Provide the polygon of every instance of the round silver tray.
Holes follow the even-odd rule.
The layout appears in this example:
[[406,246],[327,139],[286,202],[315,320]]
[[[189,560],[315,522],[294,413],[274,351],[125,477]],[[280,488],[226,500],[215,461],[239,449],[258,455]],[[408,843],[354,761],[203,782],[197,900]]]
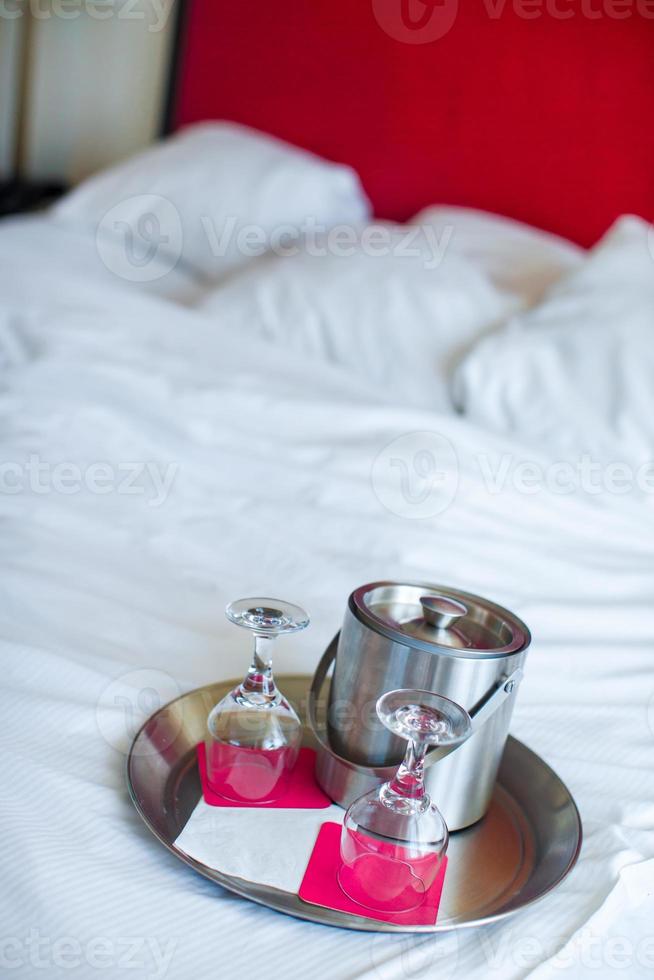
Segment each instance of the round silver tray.
[[[570,872],[578,857],[582,836],[580,816],[570,792],[552,769],[522,743],[508,737],[490,810],[480,823],[451,835],[448,868],[437,925],[406,927],[305,904],[295,894],[221,873],[187,856],[174,844],[201,796],[195,747],[204,737],[207,715],[212,706],[239,681],[234,680],[201,687],[176,699],[153,714],[135,736],[127,762],[127,780],[132,801],[148,827],[171,852],[195,870],[237,894],[271,908],[309,921],[352,929],[385,932],[436,932],[484,924],[511,915],[547,894]],[[279,675],[279,685],[305,721],[310,677],[301,675]],[[305,745],[314,746],[311,733],[305,725]]]

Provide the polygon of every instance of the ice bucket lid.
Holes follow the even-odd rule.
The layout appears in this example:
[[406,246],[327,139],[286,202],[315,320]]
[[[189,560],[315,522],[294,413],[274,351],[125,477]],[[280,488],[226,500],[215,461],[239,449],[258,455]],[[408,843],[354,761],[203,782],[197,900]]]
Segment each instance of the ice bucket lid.
[[362,586],[352,593],[350,601],[357,618],[374,630],[404,645],[469,657],[492,657],[507,656],[525,649],[530,641],[529,631],[523,622],[508,610],[479,596],[442,585],[389,582],[378,582]]

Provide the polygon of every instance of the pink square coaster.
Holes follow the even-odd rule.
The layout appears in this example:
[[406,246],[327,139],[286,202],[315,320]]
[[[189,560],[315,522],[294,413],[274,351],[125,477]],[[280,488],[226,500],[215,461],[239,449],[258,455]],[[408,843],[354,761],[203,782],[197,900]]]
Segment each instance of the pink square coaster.
[[[321,825],[298,895],[306,903],[399,925],[434,925],[437,918],[448,858],[443,859],[434,881],[427,891],[421,906],[408,912],[381,912],[368,909],[348,898],[339,885],[337,875],[340,864],[340,841],[342,827],[337,823],[327,822]],[[383,861],[379,861],[379,874],[382,883],[384,878]],[[387,846],[389,852],[397,853],[397,847],[391,844]],[[384,850],[383,844],[380,853]]]
[[314,750],[304,747],[300,749],[298,760],[290,776],[289,785],[285,793],[276,801],[262,804],[258,803],[234,802],[225,799],[210,788],[207,778],[206,763],[206,752],[204,743],[198,743],[197,748],[198,765],[204,800],[208,805],[230,808],[258,808],[323,809],[329,807],[332,802],[317,784],[314,773],[316,754]]

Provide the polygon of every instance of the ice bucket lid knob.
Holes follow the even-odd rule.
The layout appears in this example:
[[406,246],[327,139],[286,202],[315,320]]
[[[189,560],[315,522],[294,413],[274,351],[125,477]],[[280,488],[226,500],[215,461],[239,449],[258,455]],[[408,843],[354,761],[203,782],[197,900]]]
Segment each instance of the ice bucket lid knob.
[[422,607],[425,621],[433,627],[441,629],[448,629],[461,617],[466,615],[468,611],[467,606],[453,599],[438,595],[426,595],[420,597],[420,603]]

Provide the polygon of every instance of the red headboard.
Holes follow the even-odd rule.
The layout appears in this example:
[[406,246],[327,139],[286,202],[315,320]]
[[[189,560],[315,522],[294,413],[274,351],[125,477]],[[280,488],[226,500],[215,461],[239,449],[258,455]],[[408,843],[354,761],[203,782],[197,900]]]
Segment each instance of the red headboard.
[[190,0],[176,93],[174,126],[213,117],[235,120],[269,132],[332,159],[349,163],[357,170],[379,216],[403,220],[432,202],[465,205],[503,213],[562,234],[587,245],[595,241],[619,213],[632,212],[654,219],[654,18],[653,0],[562,0],[434,0]]

